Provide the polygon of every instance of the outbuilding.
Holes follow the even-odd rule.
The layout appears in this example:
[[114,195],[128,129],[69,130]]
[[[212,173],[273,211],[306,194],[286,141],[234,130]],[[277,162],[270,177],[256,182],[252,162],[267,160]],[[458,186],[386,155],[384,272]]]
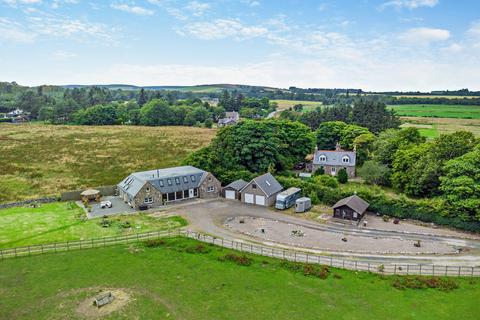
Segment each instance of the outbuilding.
[[225,187],[223,189],[223,194],[226,199],[237,200],[241,200],[241,195],[240,190],[244,188],[248,183],[242,179],[240,179],[231,183]]
[[352,196],[339,200],[333,207],[334,212],[333,213],[334,218],[337,218],[357,221],[361,220],[361,219],[369,206],[369,203],[364,200],[356,195],[352,195]]
[[267,173],[262,175],[255,178],[244,186],[240,191],[241,195],[241,201],[248,204],[254,204],[264,206],[272,206],[275,202],[277,194],[283,190],[282,185],[269,173]]

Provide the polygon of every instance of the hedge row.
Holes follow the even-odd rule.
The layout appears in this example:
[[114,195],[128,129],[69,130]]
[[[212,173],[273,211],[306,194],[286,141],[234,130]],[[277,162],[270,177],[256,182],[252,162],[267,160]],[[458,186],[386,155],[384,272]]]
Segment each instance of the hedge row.
[[[369,211],[377,212],[383,215],[387,215],[403,219],[412,219],[435,224],[454,227],[460,229],[473,232],[480,232],[480,221],[465,221],[458,217],[452,217],[448,216],[448,209],[441,200],[433,199],[413,201],[405,197],[395,198],[387,197],[383,192],[375,192],[372,187],[367,187],[359,186],[355,193],[370,203]],[[293,187],[298,187],[302,189],[303,195],[308,196],[316,195],[318,202],[331,206],[339,200],[348,196],[353,195],[354,191],[346,191],[339,189],[335,189],[316,184],[308,180],[304,180],[297,178],[277,176],[277,180],[286,188]]]

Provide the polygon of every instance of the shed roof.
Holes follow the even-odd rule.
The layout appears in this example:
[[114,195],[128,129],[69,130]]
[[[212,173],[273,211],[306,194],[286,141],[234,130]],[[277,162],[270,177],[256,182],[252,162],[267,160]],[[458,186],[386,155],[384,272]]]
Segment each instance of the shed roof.
[[95,189],[88,189],[81,192],[81,196],[90,196],[100,194],[100,191]]
[[345,205],[354,210],[359,214],[363,214],[369,206],[369,203],[364,200],[356,195],[353,195],[346,198],[340,200],[332,207],[335,209],[337,208]]
[[245,187],[245,186],[249,183],[243,180],[244,179],[241,179],[234,181],[225,187],[226,188],[231,188],[237,191],[238,191]]
[[253,182],[257,184],[260,188],[260,189],[264,191],[267,197],[269,197],[279,192],[283,189],[283,187],[274,177],[274,176],[269,173],[266,173],[262,175],[255,178],[249,183],[244,187],[245,189],[245,187]]

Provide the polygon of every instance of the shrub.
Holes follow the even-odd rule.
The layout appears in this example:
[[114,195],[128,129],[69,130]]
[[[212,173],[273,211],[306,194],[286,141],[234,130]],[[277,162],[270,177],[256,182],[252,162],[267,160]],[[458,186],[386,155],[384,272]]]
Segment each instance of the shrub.
[[196,244],[198,245],[191,246],[186,248],[185,251],[188,253],[209,253],[211,250],[204,245],[202,244]]
[[383,214],[382,219],[384,222],[389,222],[390,218],[388,215],[384,215]]
[[144,241],[144,245],[147,247],[156,247],[163,246],[166,242],[162,239],[151,239]]
[[253,259],[250,258],[244,255],[239,255],[231,253],[229,253],[219,258],[220,261],[230,261],[242,266],[249,266],[253,263]]
[[284,268],[293,272],[300,272],[306,276],[313,276],[317,277],[321,279],[325,279],[329,276],[330,272],[330,268],[328,266],[324,265],[301,263],[286,261],[282,261],[280,265]]
[[339,183],[344,184],[348,182],[348,175],[346,169],[342,168],[343,169],[340,169],[337,175],[337,179]]
[[324,167],[319,167],[313,174],[313,176],[320,176],[325,174],[325,172]]
[[331,188],[338,188],[338,180],[333,177],[329,175],[322,175],[318,176],[314,176],[313,181],[317,184]]
[[408,289],[426,289],[428,288],[437,289],[441,291],[451,291],[458,288],[458,284],[455,280],[448,278],[433,277],[411,276],[404,276],[400,277],[397,277],[393,280],[392,285],[394,287],[401,290]]

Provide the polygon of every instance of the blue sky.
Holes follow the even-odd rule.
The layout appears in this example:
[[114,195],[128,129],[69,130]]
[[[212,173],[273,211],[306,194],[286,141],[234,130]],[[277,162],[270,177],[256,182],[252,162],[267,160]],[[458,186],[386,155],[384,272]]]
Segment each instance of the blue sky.
[[351,87],[369,90],[424,90],[469,88],[480,91],[480,0],[341,0],[337,1],[293,0],[107,0],[103,1],[61,0],[0,0],[0,81],[14,81],[28,85],[51,84],[91,84],[124,83],[140,85],[187,85],[213,83],[235,83],[284,87]]

